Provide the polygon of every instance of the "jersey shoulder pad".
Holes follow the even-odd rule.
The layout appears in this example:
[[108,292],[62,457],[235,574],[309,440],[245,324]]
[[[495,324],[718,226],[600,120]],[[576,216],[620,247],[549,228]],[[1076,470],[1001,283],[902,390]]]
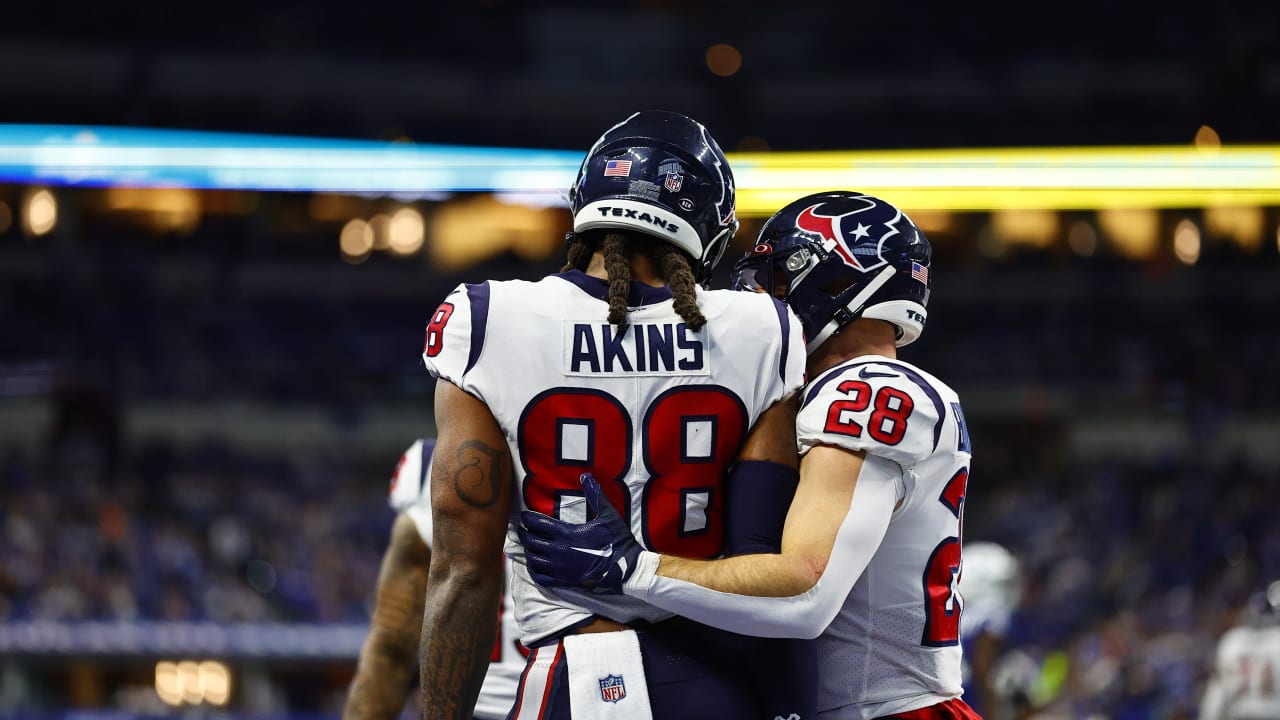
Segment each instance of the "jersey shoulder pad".
[[804,384],[807,355],[802,324],[788,305],[767,294],[728,290],[700,291],[699,298],[707,308],[708,325],[720,320],[719,325],[728,327],[735,338],[746,338],[747,346],[738,341],[734,344],[740,348],[733,353],[738,362],[746,361],[741,352],[755,346],[766,351],[762,361],[767,367],[761,367],[760,377],[774,384],[763,395],[767,400],[766,406],[799,389]]
[[427,439],[417,439],[402,455],[391,480],[388,503],[396,512],[402,512],[419,503],[429,503],[429,485],[428,480],[434,441]]
[[938,448],[945,411],[942,396],[929,380],[907,364],[886,360],[855,360],[839,366],[815,379],[804,391],[801,409],[797,418],[797,436],[801,455],[818,444],[832,445],[852,451],[861,451],[891,460],[904,467],[910,467],[930,456]]
[[451,292],[432,314],[426,327],[422,358],[424,366],[432,376],[445,379],[462,387],[464,377],[478,362],[484,349],[490,308],[490,282],[475,284],[461,284]]
[[1236,626],[1225,632],[1219,641],[1217,652],[1219,664],[1224,664],[1233,662],[1243,655],[1247,655],[1263,643],[1263,639],[1254,628],[1247,626]]

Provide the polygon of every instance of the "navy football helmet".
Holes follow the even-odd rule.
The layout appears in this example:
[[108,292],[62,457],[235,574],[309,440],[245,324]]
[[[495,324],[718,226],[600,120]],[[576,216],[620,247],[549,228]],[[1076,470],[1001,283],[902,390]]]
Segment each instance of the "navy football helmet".
[[698,283],[706,283],[737,228],[734,181],[725,155],[703,125],[683,115],[665,111],[641,111],[606,131],[589,150],[569,194],[575,234],[598,229],[617,228],[638,231],[661,239],[679,248],[693,260],[691,265]]
[[931,246],[919,228],[902,211],[883,200],[856,192],[834,191],[810,195],[790,203],[771,217],[763,227],[754,248],[736,264],[735,289],[770,293],[787,303],[802,321],[810,353],[858,317],[881,319],[895,325],[898,348],[911,343],[921,335],[927,316]]

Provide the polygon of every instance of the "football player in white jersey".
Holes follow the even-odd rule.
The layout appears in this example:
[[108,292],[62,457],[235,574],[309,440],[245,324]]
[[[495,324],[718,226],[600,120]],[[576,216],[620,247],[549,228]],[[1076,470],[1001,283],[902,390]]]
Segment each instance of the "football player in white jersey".
[[1019,562],[1006,548],[994,541],[966,543],[963,548],[964,564],[959,583],[959,590],[964,600],[964,617],[961,626],[961,639],[964,656],[964,700],[975,710],[990,720],[1000,720],[1013,716],[1014,707],[1005,708],[1005,704],[1016,704],[1014,698],[1002,698],[997,690],[995,680],[997,667],[1005,648],[1005,636],[1022,593],[1022,575]]
[[[758,554],[711,561],[678,558],[642,550],[619,529],[615,513],[603,503],[596,519],[577,525],[525,511],[527,565],[538,581],[551,585],[583,585],[605,591],[621,587],[626,595],[716,627],[764,636],[818,638],[818,713],[821,718],[977,718],[961,698],[960,598],[956,587],[961,565],[961,521],[971,456],[970,441],[957,394],[937,378],[896,357],[896,349],[917,340],[925,324],[931,250],[923,234],[907,216],[886,201],[852,192],[830,192],[808,196],[783,208],[766,223],[752,252],[738,264],[737,286],[785,299],[802,321],[808,340],[808,379],[796,423],[801,462],[800,483],[786,519],[780,554]],[[583,476],[588,499],[596,496],[597,479]]]
[[[513,708],[513,718],[629,718],[748,717],[764,711],[785,716],[800,705],[773,704],[743,666],[751,658],[778,654],[757,651],[757,640],[705,628],[634,598],[537,586],[528,574],[516,528],[525,508],[573,521],[587,519],[580,473],[600,477],[604,501],[613,505],[633,540],[655,550],[702,559],[778,546],[786,509],[798,479],[794,431],[797,392],[803,381],[804,348],[799,320],[772,296],[701,290],[736,228],[732,175],[722,152],[702,125],[676,112],[639,112],[605,132],[588,153],[570,193],[573,227],[565,270],[536,282],[498,281],[459,286],[436,310],[427,329],[423,361],[438,380],[434,406],[440,431],[432,466],[434,547],[420,655],[424,712],[428,718],[467,718],[479,688],[493,640],[503,542],[514,566],[512,597],[522,642],[532,650]],[[812,702],[813,688],[795,693],[797,703]]]
[[1258,720],[1280,718],[1280,581],[1272,582],[1265,594],[1254,598],[1246,621],[1226,632],[1219,641],[1213,675],[1201,700],[1200,720]]
[[[388,503],[398,512],[381,566],[370,633],[362,649],[343,714],[345,720],[391,719],[400,717],[412,682],[421,630],[431,551],[432,523],[429,491],[430,456],[435,442],[419,438],[404,452],[392,477]],[[520,644],[507,587],[500,602],[498,634],[473,716],[481,720],[502,720],[510,709],[527,652]]]

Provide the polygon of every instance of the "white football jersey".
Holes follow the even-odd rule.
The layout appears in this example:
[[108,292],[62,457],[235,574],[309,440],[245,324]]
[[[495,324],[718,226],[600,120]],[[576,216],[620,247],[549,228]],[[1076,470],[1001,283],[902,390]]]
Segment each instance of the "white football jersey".
[[721,555],[724,523],[722,483],[749,430],[763,411],[802,385],[805,357],[801,326],[789,309],[769,296],[743,292],[698,290],[698,305],[709,322],[697,333],[689,329],[674,310],[670,290],[633,283],[629,323],[622,332],[607,322],[607,282],[571,270],[535,282],[509,281],[458,286],[437,309],[427,330],[423,357],[427,370],[485,401],[504,432],[514,461],[515,497],[506,550],[514,562],[515,611],[525,645],[534,645],[598,614],[622,622],[663,619],[671,615],[634,598],[541,588],[529,578],[515,528],[523,508],[570,520],[585,520],[579,475],[591,471],[645,548],[691,557],[713,557]]
[[970,442],[957,394],[939,380],[908,363],[879,356],[864,356],[829,369],[806,387],[796,426],[801,454],[818,445],[830,445],[891,460],[903,469],[897,493],[900,503],[890,519],[887,532],[832,623],[817,640],[820,684],[818,707],[824,717],[871,718],[895,714],[961,697],[960,619],[962,604],[957,588],[960,563],[962,513],[971,456]]
[[1280,625],[1241,626],[1230,629],[1219,641],[1213,680],[1203,700],[1200,716],[1202,720],[1256,720],[1280,718]]
[[964,617],[961,626],[962,641],[966,643],[984,632],[1003,638],[1007,631],[1021,594],[1019,563],[1008,550],[994,542],[983,541],[963,544],[964,563],[958,588],[964,599]]
[[[475,708],[475,717],[485,720],[505,718],[513,705],[520,677],[525,665],[525,650],[518,640],[519,636],[511,605],[511,562],[504,559],[504,590],[499,609],[499,629],[491,659]],[[430,459],[434,444],[431,440],[418,439],[406,450],[398,464],[391,483],[389,503],[393,509],[410,516],[427,548],[432,548],[432,518],[430,500]]]

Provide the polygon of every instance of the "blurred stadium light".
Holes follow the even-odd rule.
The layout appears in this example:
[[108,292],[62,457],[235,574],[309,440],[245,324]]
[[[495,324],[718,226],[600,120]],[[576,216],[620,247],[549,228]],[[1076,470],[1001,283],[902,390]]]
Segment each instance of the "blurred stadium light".
[[[411,144],[297,137],[124,128],[35,125],[0,125],[0,181],[58,185],[380,193],[429,198],[447,192],[484,191],[544,197],[553,204],[570,184],[581,162],[581,151]],[[908,209],[953,210],[1156,208],[1280,205],[1280,146],[1186,146],[810,152],[730,154],[739,186],[738,212],[744,216],[764,216],[799,195],[835,187],[857,188],[868,193],[889,195]]]

